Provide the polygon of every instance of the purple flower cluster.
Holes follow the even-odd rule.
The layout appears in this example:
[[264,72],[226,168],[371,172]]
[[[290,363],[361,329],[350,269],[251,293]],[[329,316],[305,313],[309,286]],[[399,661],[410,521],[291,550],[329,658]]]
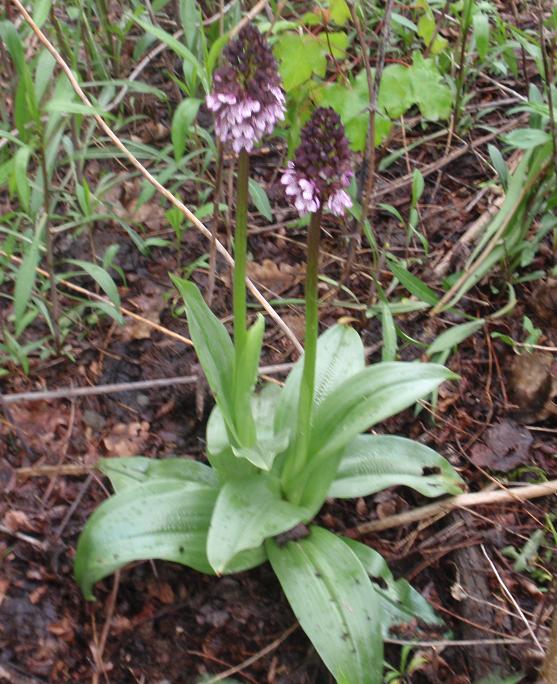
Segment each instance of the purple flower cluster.
[[300,215],[316,212],[320,207],[325,206],[334,214],[338,216],[343,215],[346,209],[352,207],[352,202],[345,189],[350,183],[353,173],[351,166],[351,157],[346,136],[339,116],[333,109],[320,107],[316,109],[311,118],[304,127],[301,133],[301,142],[296,151],[294,161],[288,163],[288,167],[280,180],[285,187],[285,192],[294,204]]
[[251,23],[242,28],[237,37],[228,44],[223,51],[223,65],[215,71],[213,81],[213,92],[206,97],[207,107],[215,113],[215,131],[221,142],[231,145],[236,154],[243,149],[250,152],[263,136],[272,132],[278,119],[284,119],[285,101],[276,61],[266,40]]

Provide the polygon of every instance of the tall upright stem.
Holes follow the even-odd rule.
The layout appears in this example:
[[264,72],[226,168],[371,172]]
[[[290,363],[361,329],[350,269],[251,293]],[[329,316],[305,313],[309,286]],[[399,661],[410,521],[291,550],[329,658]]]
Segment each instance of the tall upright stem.
[[234,254],[235,264],[233,276],[233,301],[234,335],[235,346],[237,358],[241,354],[245,343],[247,323],[246,305],[246,273],[247,251],[247,219],[248,197],[249,155],[245,150],[240,151],[239,159],[235,235],[234,240]]
[[311,216],[307,242],[307,259],[305,293],[306,314],[305,319],[304,359],[298,409],[298,419],[293,461],[285,474],[287,479],[291,482],[295,482],[296,476],[303,467],[307,457],[313,408],[318,328],[318,270],[320,237],[322,210],[321,208]]
[[40,150],[39,154],[43,183],[43,203],[45,215],[45,239],[46,245],[47,267],[50,283],[50,308],[52,328],[54,335],[55,349],[59,353],[61,349],[61,338],[59,326],[60,308],[55,276],[53,244],[53,236],[51,232],[50,221],[50,200],[47,168],[46,161],[46,143],[44,135],[44,131],[41,124],[40,131]]

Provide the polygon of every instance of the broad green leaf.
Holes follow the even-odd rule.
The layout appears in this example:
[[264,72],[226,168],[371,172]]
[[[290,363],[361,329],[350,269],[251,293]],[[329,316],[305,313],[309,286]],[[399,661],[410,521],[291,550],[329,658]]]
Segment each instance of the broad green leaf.
[[14,314],[16,322],[16,326],[19,334],[19,326],[18,322],[22,320],[31,296],[36,279],[36,271],[40,258],[40,231],[37,231],[31,244],[28,248],[16,276],[14,294]]
[[[378,594],[383,615],[382,628],[383,637],[389,637],[391,628],[395,627],[416,628],[416,623],[438,627],[444,627],[444,622],[435,612],[429,603],[404,579],[395,580],[385,560],[377,551],[361,543],[351,539],[342,537],[342,539],[357,556],[373,583],[373,587]],[[408,637],[406,630],[404,634]]]
[[309,450],[315,455],[314,462],[324,460],[339,449],[343,449],[358,435],[378,423],[412,405],[417,399],[426,396],[444,381],[454,377],[450,370],[436,364],[422,363],[389,362],[376,364],[366,368],[345,381],[316,408]]
[[378,684],[382,683],[383,659],[382,626],[383,616],[379,599],[363,566],[354,552],[340,539],[330,532],[312,525],[308,537],[279,546],[274,540],[266,541],[266,549],[273,569],[299,622],[338,684]]
[[208,381],[221,410],[228,430],[235,434],[234,407],[232,392],[234,375],[234,349],[232,341],[225,327],[216,317],[207,305],[197,287],[192,283],[171,274],[171,279],[185,301],[188,325],[195,349]]
[[266,192],[262,185],[253,179],[249,177],[249,194],[252,201],[261,215],[265,217],[268,221],[272,221],[272,209]]
[[172,143],[176,162],[180,161],[185,153],[186,143],[191,127],[195,121],[199,108],[201,104],[201,100],[196,98],[187,98],[181,102],[175,111],[172,119],[171,134]]
[[503,138],[507,144],[520,149],[530,149],[546,143],[551,139],[550,134],[538,128],[523,128],[512,131],[504,136]]
[[[121,305],[120,296],[117,287],[113,279],[105,269],[93,263],[86,261],[74,259],[68,259],[67,263],[75,265],[84,270],[102,289],[108,297],[115,308],[118,313]],[[121,324],[123,321],[120,314]]]
[[40,102],[46,90],[51,82],[54,69],[56,62],[54,58],[48,50],[44,49],[39,55],[35,71],[35,94],[37,102]]
[[208,466],[195,460],[184,458],[171,458],[157,459],[140,456],[136,457],[101,458],[96,466],[109,478],[114,489],[118,493],[139,483],[161,479],[172,479],[186,481],[214,487],[218,487],[218,479],[215,472]]
[[256,472],[254,465],[265,470],[270,470],[276,455],[286,449],[289,439],[289,428],[285,428],[281,432],[275,433],[274,426],[274,420],[277,406],[281,392],[280,388],[273,384],[267,384],[261,391],[251,396],[251,409],[256,429],[256,438],[255,443],[251,449],[231,448],[230,443],[221,414],[217,406],[212,412],[207,425],[207,438],[208,458],[211,463],[225,479],[236,479],[250,476]]
[[254,445],[248,448],[232,448],[235,456],[246,459],[255,466],[264,470],[270,470],[276,456],[287,448],[291,431],[287,428],[275,435],[274,426],[275,414],[281,391],[276,385],[269,383],[259,392],[251,397],[251,408],[256,430],[256,439]]
[[[337,324],[330,328],[318,338],[315,381],[314,408],[318,407],[333,391],[347,379],[361,371],[365,366],[365,357],[363,344],[359,335],[354,329],[347,325]],[[275,425],[276,431],[280,432],[295,425],[297,413],[301,378],[303,367],[303,357],[301,357],[293,367],[283,388],[276,414]]]
[[444,494],[461,494],[462,479],[446,459],[427,446],[406,438],[389,435],[358,435],[345,449],[336,477],[329,490],[328,496],[335,498],[354,498],[368,495],[392,486],[406,485],[429,497],[435,497]]
[[291,529],[307,517],[307,512],[280,498],[279,488],[269,478],[262,475],[255,475],[250,478],[226,482],[220,490],[211,520],[207,544],[207,553],[210,564],[217,574],[222,574],[230,560],[240,552],[258,548],[266,539]]
[[442,77],[432,58],[424,59],[420,52],[413,52],[413,63],[409,70],[409,77],[412,85],[413,99],[418,106],[422,115],[429,120],[436,121],[440,119],[446,119],[450,116],[453,98],[451,89],[442,81]]
[[381,80],[378,96],[378,105],[382,109],[393,119],[397,119],[412,106],[414,99],[410,72],[409,68],[398,64],[392,64],[385,67]]
[[417,399],[428,395],[445,380],[454,376],[445,367],[435,364],[391,362],[377,364],[367,368],[346,381],[318,407],[314,415],[309,448],[309,452],[312,456],[301,474],[296,479],[283,483],[289,500],[308,508],[313,514],[319,509],[336,475],[340,459],[346,447],[354,438],[374,425],[412,405]]
[[245,478],[256,473],[257,469],[252,463],[244,458],[236,456],[230,443],[230,439],[222,413],[218,405],[213,408],[208,421],[206,433],[207,441],[207,456],[211,465],[218,473],[221,479]]
[[289,91],[308,80],[314,74],[323,77],[326,72],[327,61],[325,52],[318,39],[311,35],[301,35],[297,33],[285,32],[275,44],[274,51],[279,63],[279,68],[285,90]]
[[350,19],[350,11],[348,6],[345,0],[330,0],[329,5],[330,17],[337,25],[342,26]]
[[33,3],[33,19],[37,25],[37,26],[41,27],[44,23],[48,17],[51,8],[52,0],[38,0]]
[[256,384],[265,324],[263,316],[259,314],[254,324],[248,329],[244,345],[239,356],[236,356],[235,367],[234,392],[234,417],[237,433],[241,447],[250,447],[254,444],[256,430],[251,410],[251,400],[253,389]]
[[450,350],[474,334],[483,327],[485,323],[485,319],[479,319],[457,325],[440,334],[428,348],[426,354],[430,357],[436,353]]
[[489,19],[488,15],[482,12],[476,12],[473,17],[473,34],[480,59],[484,60],[487,54],[489,47],[489,31],[490,33]]
[[420,17],[417,25],[418,29],[418,35],[423,38],[425,45],[428,46],[432,43],[436,25],[434,16],[432,10],[428,8]]
[[150,559],[169,560],[189,566],[201,572],[212,573],[206,554],[206,543],[209,524],[217,493],[215,488],[178,479],[158,479],[129,487],[102,503],[89,519],[78,541],[74,570],[76,579],[87,599],[93,599],[92,588],[95,583],[131,561]]

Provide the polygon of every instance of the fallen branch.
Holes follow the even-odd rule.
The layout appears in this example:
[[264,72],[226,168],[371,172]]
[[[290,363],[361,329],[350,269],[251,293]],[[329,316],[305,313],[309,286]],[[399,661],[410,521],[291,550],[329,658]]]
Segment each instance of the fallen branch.
[[361,535],[402,526],[436,516],[444,516],[456,509],[467,508],[513,501],[520,502],[557,493],[557,480],[552,480],[542,484],[521,486],[511,489],[462,494],[433,503],[416,509],[358,525],[349,531]]

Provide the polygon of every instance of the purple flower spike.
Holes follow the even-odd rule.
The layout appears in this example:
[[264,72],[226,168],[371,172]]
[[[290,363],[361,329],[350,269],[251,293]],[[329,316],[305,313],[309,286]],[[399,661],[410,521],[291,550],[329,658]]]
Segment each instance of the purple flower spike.
[[350,183],[353,173],[351,167],[351,157],[346,136],[340,118],[333,109],[320,107],[316,110],[301,132],[301,142],[296,151],[294,161],[289,164],[280,181],[285,187],[285,192],[300,214],[315,213],[320,207],[325,206],[335,215],[341,216],[352,206],[352,202],[345,189]]
[[238,37],[229,43],[223,51],[223,65],[215,71],[213,82],[213,92],[206,97],[207,107],[215,113],[215,131],[222,143],[230,145],[237,154],[243,149],[250,152],[265,134],[271,134],[277,121],[284,118],[285,100],[276,61],[266,40],[252,24],[248,24],[239,31]]

